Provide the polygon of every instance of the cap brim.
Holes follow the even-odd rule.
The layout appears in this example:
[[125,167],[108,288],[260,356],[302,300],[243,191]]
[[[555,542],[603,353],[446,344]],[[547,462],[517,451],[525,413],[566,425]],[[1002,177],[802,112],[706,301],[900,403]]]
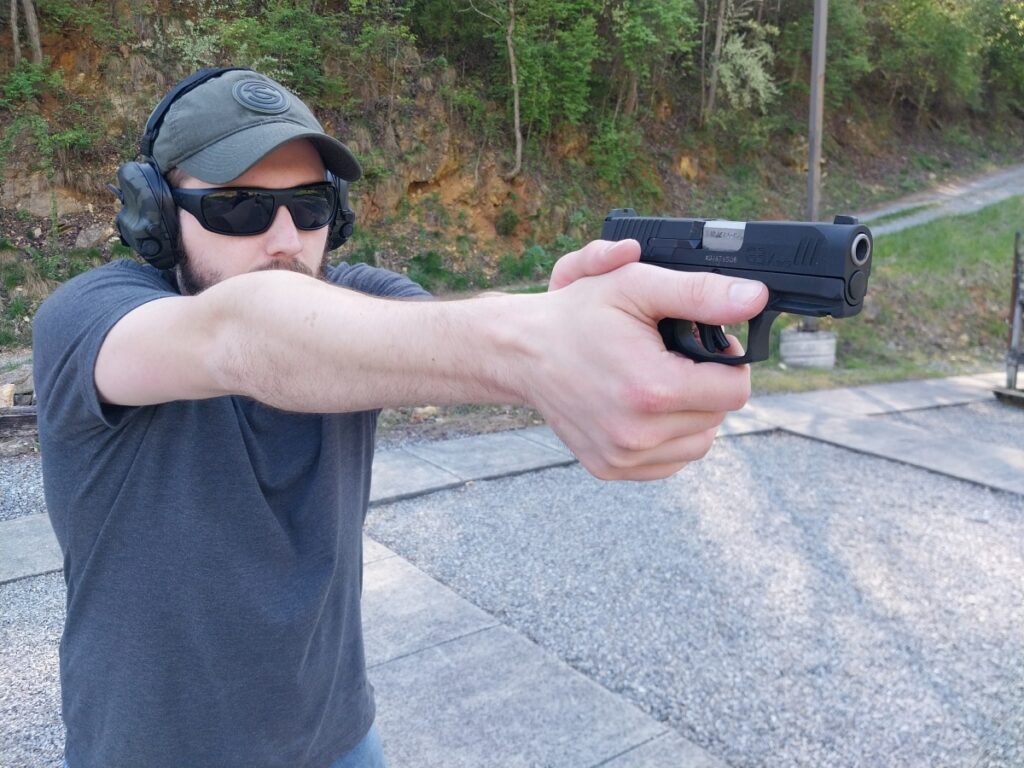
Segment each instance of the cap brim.
[[191,176],[210,184],[224,184],[236,179],[269,153],[286,142],[298,139],[308,139],[313,143],[320,155],[326,168],[335,175],[349,182],[358,180],[362,174],[360,165],[345,145],[324,133],[310,132],[308,128],[291,122],[261,123],[230,135],[180,161],[177,165]]

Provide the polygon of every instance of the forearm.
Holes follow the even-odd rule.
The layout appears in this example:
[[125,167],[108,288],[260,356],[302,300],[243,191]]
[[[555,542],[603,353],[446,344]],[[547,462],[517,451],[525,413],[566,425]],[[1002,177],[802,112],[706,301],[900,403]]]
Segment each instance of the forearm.
[[414,403],[516,403],[524,401],[521,371],[532,354],[523,331],[530,314],[515,304],[530,303],[529,297],[492,297],[453,302],[428,302],[379,299],[291,273],[262,272],[239,276],[213,287],[202,296],[217,319],[210,367],[221,390],[241,394],[286,410],[320,412],[347,411]]
[[[726,411],[741,408],[751,391],[748,367],[696,363],[666,350],[656,326],[661,317],[679,317],[716,325],[740,322],[762,312],[768,297],[763,285],[707,273],[681,273],[632,262],[613,267],[625,248],[635,261],[639,249],[633,240],[606,249],[591,243],[557,269],[548,294],[486,297],[448,303],[377,299],[291,272],[254,272],[223,280],[195,297],[169,297],[142,305],[123,317],[108,334],[96,362],[95,381],[104,402],[134,406],[239,393],[288,411],[337,412],[416,403],[527,403],[537,408],[584,465],[598,477],[641,479],[665,476],[705,454]],[[611,260],[613,269],[604,274],[594,267]]]

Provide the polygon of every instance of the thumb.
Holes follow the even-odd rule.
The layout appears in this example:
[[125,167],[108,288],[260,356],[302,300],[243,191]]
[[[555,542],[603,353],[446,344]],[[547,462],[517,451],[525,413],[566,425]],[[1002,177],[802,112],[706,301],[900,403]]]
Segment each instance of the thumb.
[[653,321],[669,317],[716,325],[724,325],[748,320],[761,312],[768,302],[768,291],[765,285],[757,281],[704,272],[684,272],[651,266],[642,270],[631,270],[637,282],[632,288],[630,297],[639,310]]
[[548,291],[554,291],[566,286],[583,277],[594,276],[608,273],[626,264],[638,261],[640,257],[640,246],[636,240],[628,239],[621,241],[592,241],[577,251],[565,255],[556,262],[550,277]]

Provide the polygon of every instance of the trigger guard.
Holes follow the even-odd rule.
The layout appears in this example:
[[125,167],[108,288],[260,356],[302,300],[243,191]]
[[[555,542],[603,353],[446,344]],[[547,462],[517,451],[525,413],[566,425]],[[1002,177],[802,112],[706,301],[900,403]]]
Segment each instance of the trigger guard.
[[771,325],[780,313],[776,311],[765,311],[751,319],[748,323],[747,349],[743,355],[730,355],[711,352],[698,341],[699,331],[694,321],[666,318],[659,321],[658,328],[667,349],[683,354],[696,362],[715,362],[730,365],[739,365],[764,360],[769,357],[769,341]]

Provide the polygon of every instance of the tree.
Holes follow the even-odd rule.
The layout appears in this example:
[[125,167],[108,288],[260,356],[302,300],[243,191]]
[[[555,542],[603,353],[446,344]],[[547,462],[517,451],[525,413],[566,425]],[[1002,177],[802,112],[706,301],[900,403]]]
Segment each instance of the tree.
[[[25,18],[25,30],[32,53],[31,60],[32,64],[41,65],[43,60],[38,20],[33,0],[21,0],[21,5]],[[22,59],[19,22],[18,0],[10,0],[10,20],[12,40],[12,46],[15,68],[19,65]]]
[[597,33],[597,16],[602,0],[539,0],[526,4],[517,4],[516,0],[469,0],[470,9],[490,20],[491,37],[508,58],[511,88],[510,92],[517,143],[517,155],[521,154],[524,142],[532,133],[542,138],[550,135],[561,124],[580,125],[592,108],[593,66],[601,51]]
[[515,178],[522,169],[523,140],[521,120],[520,93],[515,43],[516,11],[516,0],[507,0],[507,4],[504,8],[505,19],[499,18],[502,8],[499,0],[491,0],[490,5],[494,7],[485,11],[475,5],[473,0],[469,0],[469,4],[473,11],[504,29],[505,41],[509,64],[509,74],[513,100],[513,126],[515,141],[515,159],[513,168],[504,178],[509,181]]
[[[723,91],[727,100],[734,109],[744,111],[756,109],[762,112],[778,93],[772,72],[775,53],[767,38],[777,35],[778,30],[773,26],[750,17],[755,4],[750,0],[718,0],[713,47],[709,61],[710,72],[707,79],[701,113],[701,125],[718,109],[719,89]],[[702,36],[706,47],[709,0],[705,0],[705,29]],[[763,3],[758,5],[759,11],[763,11]]]
[[[42,65],[42,53],[38,20],[33,0],[21,0],[22,7],[25,17],[25,25],[32,53],[32,64]],[[17,15],[15,5],[12,0],[12,33],[15,37],[16,58],[20,58],[20,53],[17,46]]]
[[14,66],[16,67],[20,64],[22,56],[19,37],[18,20],[18,0],[10,0],[10,22],[11,26],[14,60]]
[[711,58],[709,83],[707,87],[707,97],[701,111],[701,124],[705,122],[707,116],[715,111],[718,82],[718,72],[724,40],[726,32],[727,14],[730,5],[729,0],[719,0],[717,19],[715,27],[715,40]]
[[655,85],[660,73],[664,72],[677,57],[688,56],[694,47],[697,22],[693,0],[613,0],[609,3],[610,22],[608,35],[611,39],[613,63],[610,81],[619,83],[614,113],[633,117],[637,110],[641,91],[646,87]]
[[904,100],[916,109],[919,120],[944,111],[951,111],[964,105],[977,105],[982,87],[982,34],[973,21],[977,15],[976,4],[959,1],[939,0],[885,0],[873,8],[871,36],[878,42],[877,70],[884,79],[892,98]]

